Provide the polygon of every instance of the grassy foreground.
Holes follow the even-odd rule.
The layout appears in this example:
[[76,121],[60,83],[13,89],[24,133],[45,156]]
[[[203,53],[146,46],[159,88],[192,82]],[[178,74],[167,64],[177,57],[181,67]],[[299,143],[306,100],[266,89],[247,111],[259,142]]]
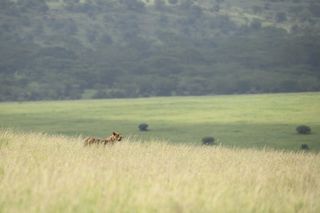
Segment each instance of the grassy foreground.
[[215,147],[206,147],[190,145],[164,143],[156,141],[144,143],[129,139],[113,146],[83,148],[82,139],[63,136],[49,136],[44,134],[26,133],[17,133],[1,130],[0,138],[0,212],[320,212],[320,154],[297,152],[287,152],[268,150],[240,149],[229,149],[221,146]]
[[[64,101],[31,102],[13,103],[0,103],[0,128],[8,128],[27,131],[45,132],[51,134],[62,134],[72,136],[85,135],[107,136],[114,130],[121,132],[125,136],[135,135],[144,141],[156,138],[171,142],[200,144],[203,137],[212,136],[225,146],[231,146],[257,148],[270,147],[278,149],[299,150],[301,144],[308,144],[312,151],[320,151],[320,92],[315,93],[269,94],[259,95],[239,95],[196,97],[175,97],[155,98],[96,100]],[[309,125],[312,129],[312,135],[298,135],[294,129],[301,124]],[[139,132],[138,125],[144,122],[148,123],[151,131],[145,132]]]

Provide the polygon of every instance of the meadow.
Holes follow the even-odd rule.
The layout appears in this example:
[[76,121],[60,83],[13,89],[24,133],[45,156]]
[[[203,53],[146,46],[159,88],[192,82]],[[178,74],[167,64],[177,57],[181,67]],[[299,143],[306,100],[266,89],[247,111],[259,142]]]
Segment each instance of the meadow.
[[[166,141],[170,143],[200,144],[203,137],[210,136],[214,137],[218,143],[228,147],[257,148],[261,149],[265,147],[269,148],[291,150],[299,150],[301,144],[308,144],[312,151],[318,152],[320,148],[320,122],[319,118],[320,112],[320,93],[310,93],[273,94],[253,95],[204,96],[200,97],[170,97],[127,99],[90,100],[64,101],[18,102],[0,103],[0,129],[12,129],[27,132],[40,132],[52,134],[60,134],[70,136],[87,136],[92,135],[101,137],[109,135],[114,130],[121,132],[126,137],[134,137],[140,140],[145,141],[156,139]],[[312,129],[312,135],[298,135],[294,129],[301,124],[309,125]],[[137,127],[141,123],[148,123],[150,131],[140,132]]]
[[151,140],[147,143],[130,138],[112,146],[103,146],[83,147],[83,138],[52,135],[40,133],[25,133],[8,130],[1,130],[0,138],[0,212],[159,212],[302,212],[315,213],[320,211],[320,153],[284,151],[268,149],[259,150],[255,149],[226,148],[222,146],[196,146],[192,144],[175,144],[157,140]]

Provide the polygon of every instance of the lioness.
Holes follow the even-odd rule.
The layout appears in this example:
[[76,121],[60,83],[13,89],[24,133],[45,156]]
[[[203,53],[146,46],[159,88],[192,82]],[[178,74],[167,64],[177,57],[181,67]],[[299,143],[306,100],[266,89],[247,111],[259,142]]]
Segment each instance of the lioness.
[[104,145],[109,144],[113,144],[118,141],[120,141],[122,140],[122,136],[118,133],[117,132],[113,132],[112,135],[106,138],[99,138],[91,137],[87,137],[84,142],[84,146],[86,146],[94,144],[102,144]]

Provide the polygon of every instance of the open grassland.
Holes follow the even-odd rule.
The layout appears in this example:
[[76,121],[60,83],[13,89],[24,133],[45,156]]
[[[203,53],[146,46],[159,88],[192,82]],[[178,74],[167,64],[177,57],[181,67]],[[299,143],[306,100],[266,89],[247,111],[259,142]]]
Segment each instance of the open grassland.
[[111,146],[84,147],[81,138],[75,138],[63,136],[49,136],[45,134],[23,133],[1,130],[0,138],[0,212],[306,212],[311,213],[320,211],[320,154],[297,152],[282,152],[284,151],[226,148],[219,146],[212,147],[181,144],[174,144],[156,141],[145,143],[130,139]]
[[[0,103],[0,127],[27,131],[44,132],[52,134],[62,134],[71,136],[86,135],[104,136],[108,135],[114,130],[121,132],[125,136],[137,136],[142,140],[159,139],[171,142],[188,143],[201,143],[201,137],[212,136],[225,146],[230,146],[263,148],[265,146],[280,149],[298,150],[301,144],[308,144],[313,151],[320,151],[320,93],[294,93],[289,94],[240,95],[197,97],[176,97],[154,98],[94,100],[8,103]],[[298,135],[294,129],[301,124],[309,125],[312,129],[312,135]],[[150,125],[150,132],[139,132],[138,125],[144,122]]]

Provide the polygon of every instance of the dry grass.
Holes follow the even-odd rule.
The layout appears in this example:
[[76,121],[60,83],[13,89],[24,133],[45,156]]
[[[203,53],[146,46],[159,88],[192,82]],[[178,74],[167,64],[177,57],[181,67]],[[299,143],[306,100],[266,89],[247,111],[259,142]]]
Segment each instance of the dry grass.
[[50,136],[42,134],[31,134],[15,133],[11,131],[0,131],[0,212],[320,212],[320,154],[286,152],[267,150],[229,149],[222,147],[206,147],[187,145],[175,145],[158,142],[143,143],[130,139],[114,146],[84,147],[81,138],[69,138],[61,136]]

